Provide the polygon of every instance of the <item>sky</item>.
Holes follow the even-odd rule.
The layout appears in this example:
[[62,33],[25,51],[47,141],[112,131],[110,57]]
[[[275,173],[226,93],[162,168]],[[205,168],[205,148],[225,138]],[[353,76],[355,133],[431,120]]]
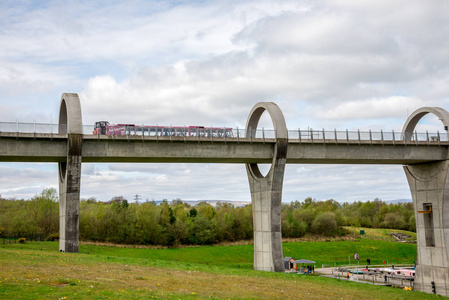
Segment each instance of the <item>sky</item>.
[[[2,0],[0,4],[0,122],[15,121],[24,122],[57,123],[61,93],[77,93],[81,100],[83,124],[92,126],[95,121],[106,120],[112,123],[129,123],[153,125],[212,125],[244,128],[250,109],[259,101],[274,101],[284,113],[288,129],[307,128],[334,130],[401,130],[409,114],[422,106],[436,106],[449,109],[449,1],[380,0],[374,1],[335,0],[331,1],[153,1],[149,0],[109,1],[48,1]],[[167,199],[251,201],[245,166],[238,164],[92,164],[82,165],[81,197],[106,201],[117,195],[132,201],[137,193],[142,201]],[[299,165],[287,165],[284,180],[283,201],[288,202],[312,197],[318,200],[334,199],[341,202],[405,199],[412,199],[402,166],[330,165]],[[8,163],[0,163],[0,195],[5,198],[29,199],[46,188],[57,188],[57,164]],[[426,116],[419,124],[418,131],[443,131],[441,122],[435,116]]]

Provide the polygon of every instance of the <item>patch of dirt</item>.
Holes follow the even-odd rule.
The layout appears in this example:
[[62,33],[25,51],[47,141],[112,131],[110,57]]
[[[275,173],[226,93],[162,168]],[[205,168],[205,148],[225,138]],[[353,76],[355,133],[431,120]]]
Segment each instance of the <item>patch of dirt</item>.
[[71,284],[67,283],[62,283],[55,285],[60,288],[61,287],[69,286]]
[[396,233],[392,232],[394,233],[389,233],[389,235],[393,237],[398,242],[410,242],[410,240],[412,237],[412,236],[402,233]]

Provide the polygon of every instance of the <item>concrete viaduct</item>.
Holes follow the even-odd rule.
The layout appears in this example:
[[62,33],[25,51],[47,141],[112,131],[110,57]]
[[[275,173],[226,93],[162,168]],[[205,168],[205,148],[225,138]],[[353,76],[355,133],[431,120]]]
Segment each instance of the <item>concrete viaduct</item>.
[[[255,105],[249,114],[244,137],[216,137],[206,138],[179,136],[147,136],[131,135],[118,136],[83,134],[81,105],[77,94],[63,94],[61,98],[58,133],[44,133],[0,132],[0,161],[19,162],[57,162],[59,166],[60,246],[62,252],[78,252],[79,236],[79,213],[81,166],[82,162],[128,162],[149,163],[153,162],[188,163],[245,163],[251,192],[254,226],[254,270],[283,271],[283,258],[281,232],[281,203],[285,163],[302,164],[394,164],[403,165],[410,188],[414,204],[417,229],[417,263],[414,289],[431,293],[434,286],[437,294],[449,296],[449,181],[448,172],[449,160],[447,131],[449,124],[449,113],[441,108],[421,108],[412,113],[406,121],[400,139],[384,140],[365,140],[357,139],[337,139],[337,132],[333,138],[322,135],[321,139],[302,139],[300,134],[297,139],[289,138],[284,117],[278,106],[270,102],[262,102]],[[414,128],[420,119],[428,113],[436,115],[443,123],[445,132],[435,140],[418,141]],[[275,132],[275,138],[256,138],[256,130],[261,114],[266,111],[270,114]],[[271,169],[263,176],[257,163],[271,163]]]

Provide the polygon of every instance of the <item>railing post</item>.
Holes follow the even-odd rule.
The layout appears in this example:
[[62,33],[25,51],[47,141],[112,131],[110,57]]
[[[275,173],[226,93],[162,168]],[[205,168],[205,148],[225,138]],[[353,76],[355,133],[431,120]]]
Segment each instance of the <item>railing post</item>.
[[262,127],[263,143],[265,144],[265,138],[264,127]]
[[394,145],[395,147],[395,137],[394,130],[392,130],[393,146]]
[[323,135],[323,143],[325,144],[326,143],[325,140],[325,131],[323,127],[322,131]]
[[301,133],[300,128],[298,128],[299,142],[300,144],[301,142]]
[[381,128],[381,137],[382,147],[384,144],[384,140],[383,131]]
[[402,134],[404,141],[404,145],[407,146],[407,133],[403,133],[403,136]]
[[428,130],[426,130],[426,135],[427,143],[428,147],[430,143],[429,137]]
[[415,131],[415,143],[417,147],[418,145],[418,137],[416,129]]
[[441,146],[440,134],[438,130],[437,132],[437,137],[439,146]]
[[337,139],[337,133],[336,128],[334,128],[335,142],[336,146],[338,142]]
[[313,129],[311,128],[310,130],[311,138],[312,144],[314,142],[313,135]]
[[361,144],[361,140],[360,131],[361,130],[357,129],[358,135],[358,140],[360,146]]
[[371,146],[372,144],[372,133],[370,128],[369,130],[370,144]]
[[347,143],[349,146],[349,136],[348,129],[346,129],[346,137]]
[[237,125],[237,134],[238,144],[239,142],[239,128]]

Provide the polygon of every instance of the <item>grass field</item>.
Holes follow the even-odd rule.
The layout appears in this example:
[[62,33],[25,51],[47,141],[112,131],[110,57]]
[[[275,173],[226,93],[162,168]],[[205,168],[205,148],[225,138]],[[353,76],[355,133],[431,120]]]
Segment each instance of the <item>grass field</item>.
[[357,227],[353,227],[345,226],[347,227],[343,227],[346,231],[357,236],[359,236],[360,230],[364,230],[365,233],[363,237],[366,238],[373,239],[377,239],[389,241],[396,241],[393,237],[388,234],[390,233],[403,233],[408,235],[412,237],[411,240],[416,240],[417,236],[416,237],[416,232],[412,232],[403,230],[390,229],[378,228],[369,228]]
[[[253,245],[202,247],[175,249],[161,249],[129,248],[91,245],[80,245],[80,253],[59,253],[57,242],[34,242],[23,244],[0,245],[0,299],[134,299],[163,298],[176,299],[197,298],[230,299],[242,298],[263,299],[282,299],[297,298],[320,299],[433,299],[437,296],[386,287],[381,287],[313,276],[252,271]],[[416,246],[379,240],[362,239],[357,241],[327,242],[306,242],[284,243],[284,256],[314,259],[319,267],[323,264],[347,264],[348,257],[358,252],[362,261],[369,256],[373,264],[387,259],[390,263],[413,263],[416,255]]]

